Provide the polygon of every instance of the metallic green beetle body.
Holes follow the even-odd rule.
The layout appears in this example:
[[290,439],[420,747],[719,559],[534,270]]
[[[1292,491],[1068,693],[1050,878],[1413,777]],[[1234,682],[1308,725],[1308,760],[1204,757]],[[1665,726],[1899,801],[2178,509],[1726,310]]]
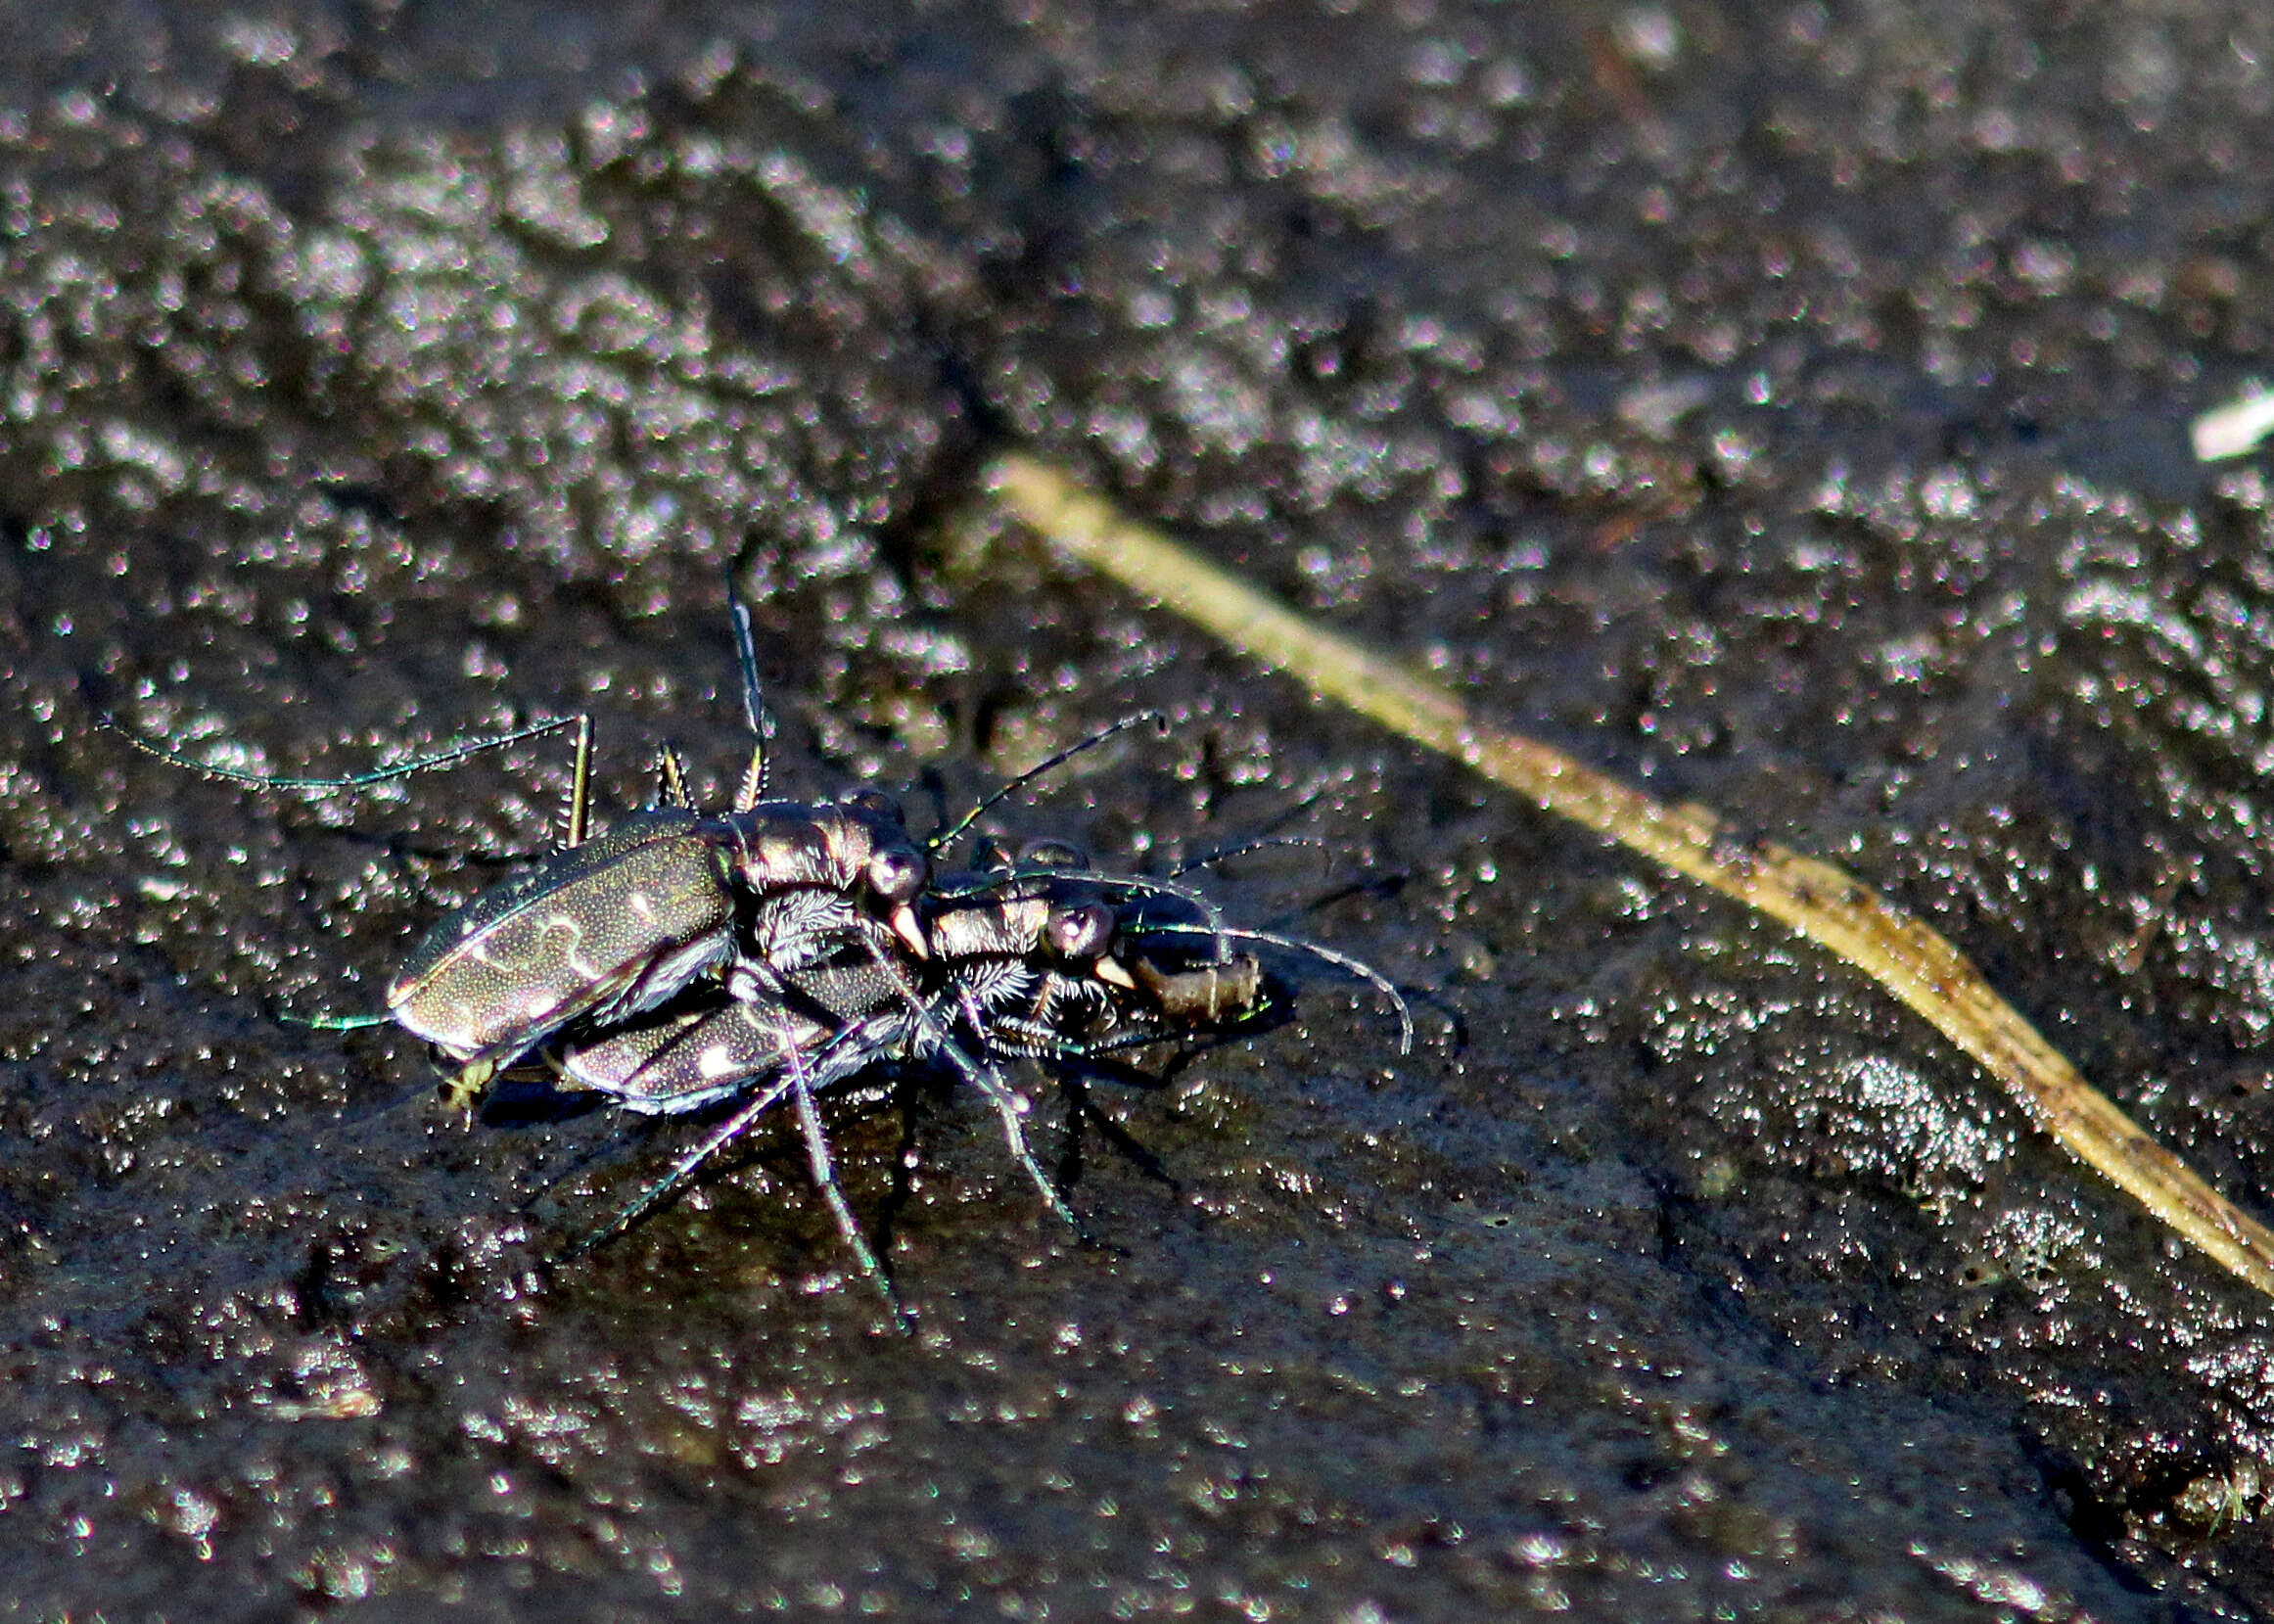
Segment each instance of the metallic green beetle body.
[[601,834],[477,897],[448,917],[416,948],[388,990],[389,1016],[462,1065],[443,1092],[454,1104],[471,1104],[494,1074],[575,1024],[593,1031],[656,1007],[692,984],[759,951],[762,971],[773,960],[786,967],[866,935],[889,931],[919,956],[926,950],[912,905],[930,870],[890,798],[865,790],[835,804],[762,803],[714,816],[672,806],[633,814]]
[[[563,1079],[575,1086],[604,1093],[625,1108],[647,1115],[680,1115],[746,1092],[754,1080],[781,1077],[791,1065],[811,1065],[844,1029],[771,998],[734,998],[719,1006],[663,1015],[609,1032],[595,1043],[569,1047],[556,1060]],[[856,1058],[865,1063],[870,1052],[862,1047]]]
[[442,921],[411,953],[388,991],[388,1009],[396,1022],[459,1061],[509,1063],[549,1034],[581,1017],[646,1008],[730,957],[734,910],[724,852],[699,833],[700,820],[691,812],[666,809],[631,815],[594,838],[478,897]]

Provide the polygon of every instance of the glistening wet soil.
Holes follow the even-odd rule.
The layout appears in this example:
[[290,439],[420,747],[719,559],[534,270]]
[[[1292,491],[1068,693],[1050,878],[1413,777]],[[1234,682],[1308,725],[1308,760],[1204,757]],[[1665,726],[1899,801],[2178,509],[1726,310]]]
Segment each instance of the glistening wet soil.
[[[2274,291],[2274,25],[2259,8],[1395,4],[540,10],[0,8],[0,1595],[22,1618],[951,1616],[1294,1619],[2207,1618],[2274,1613],[2274,1313],[2037,1137],[2001,1093],[1852,973],[1280,683],[962,510],[978,462],[1013,442],[1054,459],[1324,618],[1442,673],[1504,722],[1846,865],[1950,936],[2098,1083],[2258,1217],[2271,1217],[2274,491],[2256,463],[2199,470],[2184,426],[2267,365]],[[722,591],[731,568],[757,608],[789,790],[899,784],[922,825],[1105,720],[1155,705],[1173,732],[1094,756],[999,822],[1154,868],[1266,832],[1317,841],[1242,857],[1211,883],[1229,912],[1363,954],[1412,991],[1423,1040],[1409,1059],[1366,990],[1290,958],[1278,1022],[1070,1101],[1034,1075],[1035,1129],[1098,1245],[1053,1224],[968,1092],[919,1089],[835,1116],[847,1185],[921,1325],[900,1338],[847,1259],[786,1130],[626,1240],[568,1270],[539,1265],[655,1173],[692,1129],[530,1109],[460,1127],[416,1044],[277,1018],[367,1008],[417,932],[549,841],[568,767],[542,748],[348,799],[250,794],[139,757],[94,719],[268,771],[342,772],[545,714],[594,713],[609,810],[639,804],[664,738],[722,796],[744,752]]]

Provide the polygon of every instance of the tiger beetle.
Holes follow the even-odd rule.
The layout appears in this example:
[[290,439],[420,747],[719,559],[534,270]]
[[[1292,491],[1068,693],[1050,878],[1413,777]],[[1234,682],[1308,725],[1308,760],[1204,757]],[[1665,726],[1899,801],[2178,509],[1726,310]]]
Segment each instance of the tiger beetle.
[[[1204,893],[1176,881],[1099,871],[1064,842],[1031,842],[1016,858],[991,851],[978,870],[933,879],[933,863],[1002,799],[1064,762],[1155,716],[1128,717],[1014,777],[921,846],[909,836],[897,801],[866,787],[817,805],[765,799],[773,719],[761,692],[748,607],[728,592],[752,753],[729,811],[712,813],[694,806],[675,751],[658,752],[659,800],[588,839],[593,723],[587,714],[543,721],[366,773],[335,777],[267,775],[207,765],[118,731],[143,752],[208,776],[273,789],[334,791],[366,788],[573,728],[575,753],[561,846],[530,870],[477,895],[431,929],[389,984],[384,1013],[305,1021],[332,1030],[398,1023],[456,1064],[442,1096],[469,1111],[498,1073],[540,1051],[563,1080],[644,1115],[682,1115],[738,1100],[734,1110],[639,1198],[569,1253],[573,1258],[625,1230],[693,1178],[707,1160],[785,1098],[794,1103],[815,1181],[846,1241],[904,1327],[907,1322],[838,1184],[816,1099],[878,1065],[933,1064],[976,1085],[997,1111],[1009,1148],[1054,1212],[1080,1232],[1072,1210],[1030,1151],[1020,1120],[1027,1106],[998,1069],[1004,1058],[1068,1063],[1178,1035],[1172,1023],[1238,1019],[1258,1007],[1263,983],[1256,959],[1228,951],[1233,941],[1304,951],[1368,980],[1396,1005],[1406,1048],[1412,1020],[1393,985],[1361,961],[1300,939],[1227,925]],[[1145,946],[1179,940],[1206,947],[1209,956],[1164,968]],[[1148,917],[1145,903],[1182,903],[1193,920]]]

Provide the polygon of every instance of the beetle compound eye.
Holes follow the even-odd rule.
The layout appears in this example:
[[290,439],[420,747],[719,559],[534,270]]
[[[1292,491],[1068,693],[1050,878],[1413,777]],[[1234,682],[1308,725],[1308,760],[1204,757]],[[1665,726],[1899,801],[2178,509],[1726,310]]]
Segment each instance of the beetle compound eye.
[[904,847],[887,847],[872,854],[867,866],[867,880],[872,891],[886,902],[905,903],[910,901],[922,890],[929,877],[929,863],[919,852]]
[[1062,909],[1053,913],[1046,926],[1049,944],[1056,952],[1070,959],[1091,959],[1103,954],[1112,945],[1117,921],[1111,909],[1102,904],[1093,903]]
[[896,827],[905,824],[905,816],[899,801],[881,791],[871,788],[859,788],[847,793],[840,802],[845,807],[862,812]]
[[1021,851],[1019,860],[1021,866],[1040,868],[1081,870],[1090,867],[1088,855],[1083,849],[1067,841],[1051,838],[1042,838],[1028,842]]

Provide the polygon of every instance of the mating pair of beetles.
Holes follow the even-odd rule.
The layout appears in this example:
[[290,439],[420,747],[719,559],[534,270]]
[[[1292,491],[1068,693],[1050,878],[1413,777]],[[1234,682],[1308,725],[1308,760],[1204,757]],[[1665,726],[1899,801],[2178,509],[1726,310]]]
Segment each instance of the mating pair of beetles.
[[1411,1018],[1394,986],[1361,961],[1305,940],[1229,925],[1202,892],[1178,880],[1108,872],[1060,840],[1030,841],[1014,854],[990,842],[973,867],[944,870],[937,862],[998,803],[1029,780],[1146,717],[1115,724],[1012,781],[928,842],[915,841],[891,796],[865,787],[817,805],[766,798],[770,715],[762,697],[747,606],[730,600],[753,752],[730,810],[709,813],[694,806],[674,752],[658,754],[658,802],[587,839],[592,724],[588,716],[547,721],[370,773],[339,778],[274,777],[209,766],[142,743],[140,747],[194,771],[269,788],[338,790],[369,786],[570,728],[576,751],[564,842],[557,852],[446,915],[411,952],[388,989],[386,1013],[317,1022],[339,1028],[397,1022],[450,1062],[443,1097],[470,1110],[505,1070],[541,1063],[562,1083],[650,1116],[723,1111],[720,1121],[663,1177],[574,1250],[580,1254],[639,1221],[774,1106],[789,1101],[807,1145],[813,1178],[849,1248],[901,1319],[892,1291],[840,1188],[816,1100],[882,1065],[937,1067],[975,1086],[995,1109],[1009,1148],[1054,1212],[1079,1230],[1074,1215],[1026,1143],[1022,1102],[999,1069],[1016,1058],[1065,1065],[1251,1015],[1263,995],[1261,966],[1232,942],[1301,950],[1364,978],[1390,999],[1410,1047]]

